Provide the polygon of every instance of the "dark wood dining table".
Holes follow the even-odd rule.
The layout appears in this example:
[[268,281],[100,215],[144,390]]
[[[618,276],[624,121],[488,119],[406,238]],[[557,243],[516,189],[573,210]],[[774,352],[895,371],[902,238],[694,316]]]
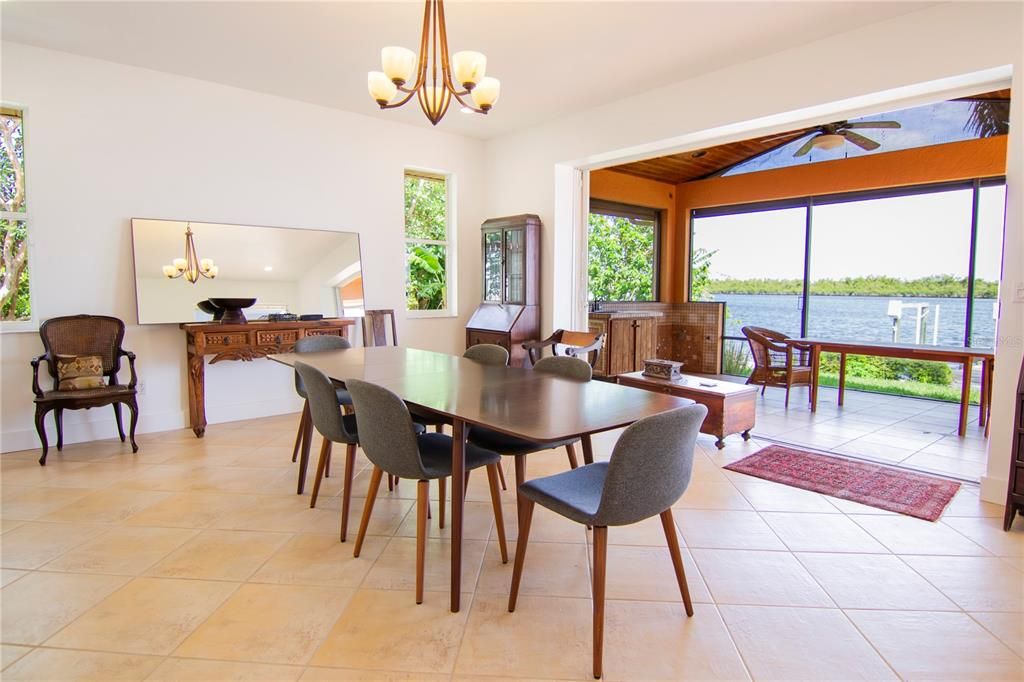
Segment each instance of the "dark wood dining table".
[[[690,404],[691,400],[601,381],[580,382],[520,368],[487,366],[458,356],[404,347],[371,347],[298,354],[291,353],[270,355],[269,359],[290,366],[299,360],[319,369],[333,380],[342,384],[348,379],[361,379],[388,388],[411,406],[432,411],[450,418],[453,424],[452,481],[463,480],[465,473],[465,439],[469,425],[479,425],[532,441],[553,442],[572,437],[581,437],[585,463],[594,462],[590,435],[626,426],[645,417]],[[451,485],[451,571],[450,604],[452,613],[460,610],[464,492],[463,485]]]

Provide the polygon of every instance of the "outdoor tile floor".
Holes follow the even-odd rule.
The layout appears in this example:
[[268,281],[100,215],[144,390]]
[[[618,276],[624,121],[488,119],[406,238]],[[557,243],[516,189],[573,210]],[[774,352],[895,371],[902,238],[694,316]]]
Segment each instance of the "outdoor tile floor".
[[987,440],[978,424],[978,406],[969,407],[968,434],[961,439],[957,434],[959,405],[909,397],[885,395],[846,390],[844,406],[837,406],[837,389],[820,387],[817,411],[811,414],[808,403],[808,388],[802,387],[792,389],[788,410],[784,405],[785,390],[771,387],[758,399],[755,434],[771,440],[942,475],[976,483],[985,472]]
[[[467,508],[463,611],[447,612],[448,531],[430,523],[425,604],[413,603],[413,485],[404,481],[395,493],[382,492],[361,558],[353,559],[351,543],[338,543],[339,478],[327,479],[316,510],[294,492],[295,466],[289,461],[297,415],[210,426],[203,441],[185,430],[141,436],[138,455],[115,440],[68,446],[41,469],[35,451],[3,454],[0,616],[4,680],[104,679],[201,680],[245,679],[310,680],[590,679],[591,633],[590,573],[591,535],[582,527],[538,509],[517,613],[505,609],[512,566],[500,564],[484,476],[471,480]],[[701,435],[691,487],[674,508],[696,615],[685,618],[658,520],[610,530],[605,667],[608,679],[951,679],[1018,680],[1024,678],[1024,521],[1009,535],[1000,531],[1001,506],[979,502],[977,487],[966,484],[938,523],[931,523],[745,476],[721,468],[769,443],[730,437],[723,451]],[[874,397],[852,395],[849,413],[817,421],[831,412],[826,395],[820,417],[778,412],[770,394],[761,419],[776,432],[858,429],[856,441],[886,428]],[[528,476],[559,472],[566,467],[564,451],[531,455]],[[943,406],[913,404],[901,416],[921,424],[945,412]],[[361,454],[353,504],[361,510],[368,477]],[[516,539],[513,494],[503,493],[509,539]],[[594,442],[599,456],[609,455],[616,434],[606,434]]]

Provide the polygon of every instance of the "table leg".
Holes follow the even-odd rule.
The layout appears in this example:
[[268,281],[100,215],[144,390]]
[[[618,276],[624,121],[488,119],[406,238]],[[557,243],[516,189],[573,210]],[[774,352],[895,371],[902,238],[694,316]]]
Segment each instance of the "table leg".
[[188,390],[190,421],[190,425],[196,437],[203,438],[207,423],[205,413],[205,368],[204,357],[201,351],[188,351],[187,363],[188,367]]
[[838,405],[843,407],[844,401],[845,384],[846,370],[846,361],[847,357],[845,353],[841,353],[840,356],[838,398]]
[[964,360],[963,365],[960,412],[959,416],[958,435],[963,438],[966,434],[967,428],[969,401],[971,385],[971,378],[973,367],[973,358],[968,357]]
[[981,364],[981,389],[979,405],[979,414],[978,423],[981,427],[985,426],[986,420],[986,414],[988,406],[988,384],[991,380],[991,370],[988,359],[982,359]]
[[583,454],[584,464],[592,464],[594,461],[593,452],[593,448],[590,434],[586,434],[581,437],[581,441]]
[[812,373],[811,390],[811,413],[816,412],[818,393],[820,354],[820,346],[814,345],[811,351],[811,369]]
[[451,612],[459,612],[460,608],[461,584],[461,558],[463,527],[463,515],[465,491],[464,485],[459,485],[465,479],[465,426],[462,420],[454,419],[452,431],[452,479],[453,483],[451,493],[451,531],[450,608]]

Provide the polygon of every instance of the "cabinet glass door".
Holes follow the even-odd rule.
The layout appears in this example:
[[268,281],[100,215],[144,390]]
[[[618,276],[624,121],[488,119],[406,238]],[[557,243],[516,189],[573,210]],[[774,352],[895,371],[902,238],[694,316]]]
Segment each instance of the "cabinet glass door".
[[500,303],[502,299],[502,234],[499,230],[483,233],[483,264],[484,282],[483,301]]
[[525,301],[524,287],[524,230],[520,229],[505,230],[505,254],[506,282],[505,303],[521,304]]

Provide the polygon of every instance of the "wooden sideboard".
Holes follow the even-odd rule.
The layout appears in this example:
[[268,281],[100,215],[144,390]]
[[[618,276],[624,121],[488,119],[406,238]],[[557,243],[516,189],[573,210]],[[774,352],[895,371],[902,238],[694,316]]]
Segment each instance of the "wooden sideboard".
[[237,361],[250,361],[271,354],[293,351],[295,341],[306,336],[323,335],[334,335],[348,338],[351,327],[355,324],[355,320],[344,318],[310,321],[272,322],[252,322],[237,324],[223,324],[219,322],[201,323],[187,323],[180,325],[186,334],[186,339],[190,425],[196,436],[202,438],[207,424],[205,410],[205,356],[212,356],[210,364],[228,360]]
[[611,377],[642,370],[644,360],[657,358],[657,322],[664,313],[653,311],[632,311],[610,312],[593,312],[589,314],[589,331],[594,334],[604,334],[605,339],[603,347],[597,357],[594,369],[595,376]]

